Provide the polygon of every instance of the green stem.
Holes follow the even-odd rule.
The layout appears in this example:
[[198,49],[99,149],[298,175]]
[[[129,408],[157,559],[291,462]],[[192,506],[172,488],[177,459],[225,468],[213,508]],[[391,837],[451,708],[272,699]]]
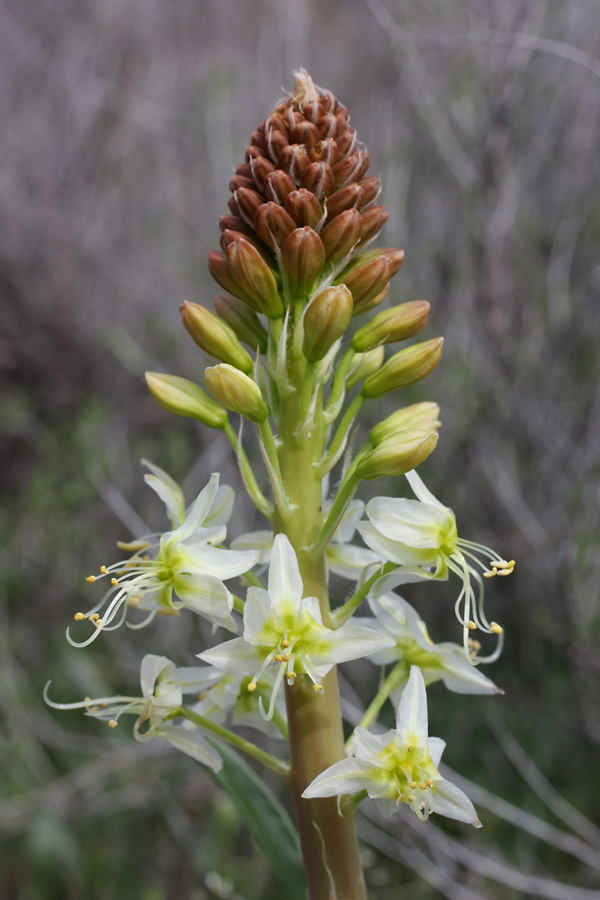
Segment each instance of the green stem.
[[257,507],[266,517],[270,518],[273,512],[273,506],[266,498],[258,486],[255,476],[244,449],[240,445],[237,434],[229,422],[224,426],[224,431],[233,448],[239,463],[244,484],[248,494]]
[[179,711],[181,715],[188,719],[206,732],[215,736],[254,759],[270,770],[287,779],[290,777],[290,769],[289,765],[275,757],[234,733],[186,707],[181,707]]
[[340,607],[337,608],[333,614],[332,618],[336,628],[341,626],[350,618],[366,597],[376,582],[382,577],[387,574],[395,568],[395,564],[388,562],[381,566],[370,578],[366,580],[349,600]]
[[[394,668],[384,681],[362,717],[358,727],[367,728],[377,719],[381,709],[393,690],[398,687],[407,680],[407,665],[402,659]],[[352,743],[352,735],[346,743],[346,750],[351,749]]]
[[233,607],[238,613],[243,613],[244,609],[244,601],[236,595],[233,595]]
[[264,585],[260,579],[252,572],[248,572],[244,573],[241,577],[245,579],[249,585],[250,585],[264,589]]
[[321,477],[327,474],[335,464],[347,440],[349,431],[355,418],[366,399],[362,393],[357,395],[345,412],[340,422],[327,453],[319,463],[318,470]]
[[312,554],[317,555],[323,553],[332,536],[335,532],[342,518],[348,504],[351,500],[355,492],[360,480],[352,468],[340,486],[334,500],[326,520],[317,538],[316,542],[310,549]]

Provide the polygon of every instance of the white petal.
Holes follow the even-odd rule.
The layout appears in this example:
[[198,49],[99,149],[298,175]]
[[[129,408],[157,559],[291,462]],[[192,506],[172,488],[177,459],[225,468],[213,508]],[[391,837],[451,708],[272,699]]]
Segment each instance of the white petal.
[[355,581],[359,580],[362,576],[365,568],[379,563],[379,556],[372,551],[366,548],[345,543],[337,543],[333,541],[326,547],[326,556],[328,568],[337,575]]
[[446,743],[443,739],[435,737],[428,737],[428,747],[432,762],[436,769],[438,768],[440,763],[443,752],[446,746]]
[[141,665],[140,676],[141,688],[143,697],[149,697],[153,695],[156,682],[160,674],[171,668],[170,674],[174,673],[175,669],[174,663],[166,657],[149,654],[143,657]]
[[446,509],[446,508],[427,488],[415,469],[405,474],[405,475],[416,497],[422,502],[431,505]]
[[440,548],[446,534],[453,524],[452,513],[445,508],[402,498],[394,498],[376,497],[367,504],[366,511],[368,518],[383,536],[416,548]]
[[403,692],[398,711],[397,720],[397,730],[398,736],[403,743],[420,747],[426,744],[428,735],[427,699],[424,681],[420,669],[416,666],[411,666],[408,682]]
[[247,597],[243,612],[244,632],[244,639],[250,642],[254,642],[254,640],[263,627],[269,615],[271,604],[270,598],[268,592],[263,589],[255,587],[250,587],[247,592]]
[[[448,689],[458,693],[469,694],[483,694],[504,693],[489,678],[482,673],[480,668],[471,664],[457,653],[444,653],[441,657],[442,668],[441,678]],[[457,650],[463,650],[456,645]]]
[[182,573],[175,578],[174,588],[176,595],[182,600],[184,605],[201,614],[206,614],[223,618],[228,616],[232,609],[233,603],[233,597],[221,580],[211,575]]
[[228,521],[232,513],[235,497],[235,491],[230,485],[221,485],[218,489],[205,520],[207,526],[223,525]]
[[438,553],[437,549],[416,549],[407,545],[383,536],[371,522],[360,522],[357,528],[366,544],[376,553],[382,562],[390,561],[398,565],[423,565],[427,566],[436,564]]
[[259,555],[258,551],[236,551],[207,546],[189,549],[189,545],[179,548],[180,563],[178,558],[174,566],[175,571],[184,571],[186,557],[191,568],[192,564],[201,574],[213,575],[224,581],[242,574],[250,570],[258,561]]
[[168,724],[162,726],[152,735],[168,741],[174,747],[216,772],[220,770],[222,766],[221,758],[215,749],[210,746],[207,741],[196,732],[181,726]]
[[168,516],[174,528],[178,527],[185,518],[185,504],[182,490],[172,477],[159,467],[148,461],[143,459],[142,464],[151,470],[152,474],[143,476],[145,481],[158,495],[166,506]]
[[348,543],[352,540],[357,524],[364,512],[364,502],[360,500],[356,499],[351,501],[348,505],[332,538],[334,542]]
[[303,798],[312,798],[338,796],[355,793],[368,788],[372,785],[373,772],[377,770],[374,766],[360,759],[353,758],[340,761],[327,769],[315,778],[302,794]]
[[204,661],[222,670],[238,673],[247,676],[253,676],[263,661],[264,656],[257,647],[249,643],[242,638],[236,638],[220,644],[199,654],[198,657]]
[[482,827],[472,803],[465,793],[453,784],[443,779],[435,780],[432,790],[433,802],[433,812],[460,821],[472,824],[476,827]]
[[268,579],[268,590],[274,610],[283,609],[287,613],[293,613],[296,617],[300,612],[303,586],[296,555],[287,537],[283,534],[278,534],[274,540]]
[[376,599],[373,595],[368,598],[370,607],[384,631],[398,641],[405,641],[410,638],[411,634],[407,626],[407,606],[410,610],[409,604],[396,594],[388,592]]
[[190,508],[185,520],[178,529],[172,532],[169,538],[169,543],[174,542],[182,541],[188,538],[202,526],[204,521],[209,513],[216,496],[219,484],[219,473],[213,473],[208,483],[200,493]]
[[382,734],[373,734],[362,727],[358,726],[353,733],[352,747],[354,756],[365,761],[371,761],[393,741],[396,735],[395,730],[387,731]]
[[434,578],[434,574],[420,568],[406,567],[402,567],[394,570],[376,581],[374,586],[371,591],[371,595],[375,600],[391,591],[398,586],[409,583],[415,583],[422,580],[426,580]]
[[205,690],[223,678],[223,673],[211,666],[197,666],[195,667],[180,667],[176,669],[173,678],[180,686],[183,693],[197,693]]
[[258,562],[261,565],[268,564],[270,560],[273,542],[273,532],[268,530],[261,530],[244,534],[235,539],[231,543],[232,550],[240,551],[247,550],[257,550],[261,553]]

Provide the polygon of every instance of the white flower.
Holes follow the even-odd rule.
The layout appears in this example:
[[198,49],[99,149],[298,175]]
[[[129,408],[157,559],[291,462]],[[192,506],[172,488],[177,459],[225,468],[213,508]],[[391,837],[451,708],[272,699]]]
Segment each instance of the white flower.
[[233,598],[223,582],[246,572],[255,565],[259,557],[258,551],[239,552],[217,547],[226,539],[226,528],[222,521],[228,517],[233,497],[230,488],[219,489],[219,475],[215,473],[186,513],[181,492],[176,483],[157,467],[152,467],[153,475],[146,476],[147,483],[162,497],[175,529],[160,535],[150,535],[130,544],[119,544],[121,548],[134,553],[130,558],[100,569],[100,575],[87,577],[89,583],[107,577],[112,585],[97,605],[86,613],[76,613],[75,620],[90,619],[96,629],[86,641],[76,643],[67,632],[69,643],[81,647],[90,644],[102,630],[112,630],[123,624],[129,606],[150,612],[143,622],[131,627],[140,627],[152,620],[158,612],[177,615],[180,608],[188,608],[214,623],[235,632],[236,626],[231,614]]
[[[347,507],[338,526],[325,550],[325,558],[328,571],[353,581],[360,581],[363,577],[366,569],[372,565],[379,566],[379,555],[364,547],[352,544],[357,525],[364,511],[364,502],[354,499]],[[241,550],[255,549],[260,551],[259,565],[269,563],[273,542],[273,533],[267,529],[241,535],[232,542],[232,549]],[[326,516],[333,501],[328,500],[323,502],[323,512]]]
[[215,671],[207,672],[206,667],[189,667],[177,668],[166,656],[146,655],[142,660],[140,677],[142,697],[119,695],[94,699],[88,698],[80,702],[62,704],[51,701],[46,694],[50,683],[45,686],[44,697],[49,706],[56,709],[86,709],[86,715],[107,721],[110,727],[116,727],[121,714],[134,714],[138,717],[133,729],[136,740],[144,742],[156,737],[165,740],[175,747],[215,771],[221,769],[222,761],[217,752],[198,734],[187,726],[175,725],[168,719],[175,717],[183,702],[183,694],[196,693],[215,679]]
[[223,670],[253,676],[247,689],[253,692],[270,663],[278,666],[266,717],[271,718],[284,676],[290,686],[298,674],[306,673],[312,681],[316,692],[324,691],[321,680],[335,664],[365,656],[376,651],[393,645],[393,640],[367,628],[345,625],[334,631],[323,625],[318,599],[314,597],[303,597],[303,585],[295,553],[287,537],[281,533],[274,540],[268,578],[268,590],[252,587],[248,589],[244,613],[244,636],[224,643],[198,655],[201,659]]
[[419,667],[413,666],[398,708],[396,729],[376,736],[361,728],[356,729],[353,743],[354,757],[340,761],[324,771],[307,787],[302,796],[308,798],[339,796],[365,791],[388,816],[401,803],[407,804],[423,821],[433,812],[481,827],[472,803],[460,789],[443,778],[437,769],[446,742],[437,738],[428,738],[427,709],[425,685]]
[[[484,594],[482,577],[476,566],[482,570],[484,577],[510,574],[514,568],[515,562],[503,560],[498,554],[483,545],[459,538],[454,513],[438,501],[425,486],[416,472],[412,471],[405,475],[418,500],[383,497],[374,498],[366,506],[367,521],[359,523],[357,527],[365,542],[381,559],[390,561],[400,567],[395,570],[395,585],[418,577],[444,579],[450,570],[462,580],[462,588],[456,602],[456,614],[463,627],[463,642],[465,651],[469,656],[469,631],[477,629],[500,636],[495,652],[484,659],[490,662],[499,655],[502,645],[502,628],[495,622],[488,622],[483,608]],[[472,578],[477,584],[477,595],[472,583]]]
[[[268,698],[273,688],[275,675],[273,669],[266,669],[256,690],[248,692],[247,688],[251,678],[237,673],[229,673],[211,666],[206,666],[199,669],[206,670],[208,680],[211,672],[216,679],[199,694],[199,702],[192,707],[193,711],[219,724],[223,724],[231,716],[231,725],[253,728],[272,738],[280,739],[284,736],[273,720],[266,720],[259,712],[260,698]],[[280,722],[286,723],[285,697],[279,692],[276,701],[275,710]]]
[[[471,664],[481,646],[478,641],[470,641],[470,660],[465,654],[464,648],[456,643],[446,642],[435,644],[429,636],[426,624],[419,616],[416,610],[401,597],[387,589],[394,581],[394,575],[378,579],[368,599],[377,624],[383,633],[394,638],[396,646],[369,657],[374,664],[385,665],[402,660],[406,668],[406,680],[408,680],[410,668],[414,665],[419,666],[426,686],[441,679],[448,689],[458,693],[480,694],[503,693],[500,689],[476,667]],[[372,618],[355,618],[354,622],[366,625],[373,622]],[[392,698],[399,698],[398,692],[392,692]]]

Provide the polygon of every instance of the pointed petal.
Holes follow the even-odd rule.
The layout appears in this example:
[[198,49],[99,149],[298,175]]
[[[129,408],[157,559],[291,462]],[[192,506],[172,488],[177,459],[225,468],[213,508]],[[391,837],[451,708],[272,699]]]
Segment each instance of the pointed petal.
[[415,495],[421,502],[444,509],[446,508],[428,489],[418,474],[416,470],[412,470],[404,474],[411,487]]
[[219,670],[211,666],[184,667],[176,668],[173,678],[180,686],[183,693],[196,693],[204,690],[223,679],[223,673]]
[[268,590],[271,600],[273,609],[297,616],[300,612],[303,586],[296,555],[287,537],[283,534],[278,534],[274,540],[268,579]]
[[400,542],[383,536],[372,523],[364,521],[358,524],[357,529],[368,547],[375,552],[382,562],[389,561],[399,565],[429,566],[436,564],[438,553],[437,549],[426,549],[420,548],[416,549]]
[[365,761],[371,761],[393,741],[396,735],[395,730],[387,731],[382,734],[373,734],[359,726],[354,731],[352,744],[354,756]]
[[328,768],[315,778],[302,794],[303,798],[312,798],[338,796],[355,793],[369,788],[373,782],[373,773],[377,771],[373,765],[362,760],[354,758],[349,758],[341,761]]
[[235,497],[235,491],[230,485],[221,485],[218,489],[205,520],[205,525],[210,526],[223,525],[228,521],[232,514]]
[[222,768],[222,760],[216,750],[209,745],[207,741],[196,732],[178,725],[166,724],[154,732],[153,736],[166,740],[174,747],[199,762],[217,772]]
[[377,598],[373,596],[368,597],[370,607],[384,631],[398,641],[405,641],[411,638],[411,633],[407,624],[407,608],[411,609],[408,603],[394,593],[388,592]]
[[221,580],[211,575],[182,573],[175,578],[174,588],[176,595],[182,600],[184,605],[202,614],[224,618],[228,616],[232,609],[233,603],[233,597]]
[[231,543],[232,550],[240,551],[249,550],[257,550],[261,553],[258,562],[261,565],[268,564],[270,560],[273,542],[273,532],[268,530],[261,530],[244,534],[235,539]]
[[397,720],[397,730],[398,736],[403,743],[420,747],[426,745],[428,734],[427,702],[425,685],[420,669],[416,666],[411,666],[408,682],[403,692],[398,711]]
[[443,739],[435,737],[430,737],[428,740],[428,747],[432,762],[436,769],[438,768],[440,763],[443,752],[446,746],[446,743]]
[[351,544],[332,541],[326,548],[326,556],[328,568],[334,573],[350,580],[357,581],[362,577],[365,568],[372,565],[376,566],[379,562],[379,556],[369,549]]
[[465,658],[459,655],[460,649],[457,644],[458,653],[444,653],[441,657],[442,668],[441,678],[448,689],[454,692],[465,694],[485,694],[504,693],[501,689],[496,686],[493,681],[483,674],[479,668],[470,664]]
[[178,572],[195,570],[208,575],[212,575],[224,581],[242,574],[249,570],[259,561],[259,551],[238,551],[222,549],[217,547],[207,546],[189,549],[189,545],[180,548],[173,568]]
[[140,676],[141,688],[143,697],[149,697],[153,695],[157,679],[161,673],[171,669],[170,675],[175,672],[175,665],[167,657],[148,654],[143,657],[141,665]]
[[334,542],[348,543],[352,540],[357,524],[364,512],[364,502],[355,498],[348,505],[332,538]]
[[417,501],[400,498],[376,497],[367,504],[366,511],[368,518],[384,537],[421,549],[433,548],[437,549],[444,543],[444,539],[453,522],[453,514],[444,507],[434,506]]
[[353,659],[357,659],[387,648],[392,648],[395,644],[394,640],[372,629],[351,625],[345,625],[335,631],[330,633],[320,641],[311,652],[311,657],[316,666],[332,665]]
[[433,802],[433,812],[454,819],[471,824],[476,827],[481,827],[475,808],[466,794],[455,785],[443,779],[435,780],[432,790]]
[[269,615],[271,604],[270,598],[268,592],[263,589],[255,587],[250,587],[247,592],[247,597],[243,612],[244,632],[244,639],[252,643],[262,629]]
[[185,517],[185,504],[182,490],[172,477],[159,467],[148,461],[143,459],[141,464],[150,469],[152,474],[143,476],[145,481],[158,495],[166,506],[168,516],[172,524],[173,528],[177,528],[183,521]]
[[242,638],[237,638],[224,642],[197,655],[199,658],[221,670],[235,672],[247,676],[252,676],[263,662],[264,655],[259,648],[249,643]]
[[169,535],[169,543],[179,542],[187,539],[202,526],[213,504],[219,485],[219,473],[213,473],[207,485],[205,486],[191,506],[184,522],[174,531]]

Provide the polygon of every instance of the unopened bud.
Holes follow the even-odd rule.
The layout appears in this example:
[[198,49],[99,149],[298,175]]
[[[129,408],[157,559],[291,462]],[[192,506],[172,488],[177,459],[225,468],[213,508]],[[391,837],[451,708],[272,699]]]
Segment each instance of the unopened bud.
[[443,339],[441,337],[417,344],[400,351],[390,358],[381,369],[366,379],[362,391],[367,398],[377,398],[395,390],[423,379],[437,366],[442,354]]
[[284,171],[291,179],[294,183],[294,188],[300,180],[303,173],[310,164],[310,160],[306,148],[298,144],[291,144],[283,149],[278,161],[278,168]]
[[359,182],[368,169],[369,163],[369,155],[365,152],[360,151],[341,160],[333,166],[333,174],[335,183],[339,188],[351,182]]
[[244,303],[233,297],[223,294],[214,298],[214,305],[218,315],[233,329],[238,338],[250,346],[253,350],[257,350],[261,353],[265,353],[268,346],[268,335],[255,312]]
[[406,339],[419,333],[427,323],[430,308],[430,304],[425,301],[414,301],[385,310],[374,317],[369,323],[358,330],[354,335],[352,341],[352,346],[355,351],[362,352],[380,344],[384,344]]
[[374,239],[388,219],[389,215],[383,206],[377,206],[369,209],[362,213],[362,221],[361,244],[365,244]]
[[[363,196],[363,192],[361,187],[355,183],[352,183],[336,191],[327,198],[327,211],[329,219],[332,220],[342,212],[352,208],[358,208],[361,203]],[[362,228],[362,218],[361,220],[361,230]]]
[[382,441],[399,431],[411,430],[428,431],[436,431],[441,425],[439,418],[440,406],[433,402],[423,402],[413,404],[395,411],[383,421],[374,426],[369,435],[369,442],[375,446],[379,445]]
[[332,346],[344,333],[350,322],[352,313],[352,296],[349,290],[343,285],[322,289],[310,303],[306,310],[303,321],[304,329],[303,353],[308,360],[315,362],[323,358]]
[[362,196],[358,208],[362,209],[367,208],[374,202],[381,192],[381,183],[379,178],[375,176],[365,178],[361,181],[359,186],[362,192]]
[[253,227],[254,219],[256,213],[263,201],[261,196],[257,191],[247,188],[242,187],[233,194],[238,206],[240,217],[251,227]]
[[233,231],[243,234],[245,237],[254,238],[254,232],[242,219],[237,216],[231,215],[224,215],[219,217],[219,224],[221,231]]
[[265,141],[267,152],[273,163],[277,163],[283,150],[290,144],[287,135],[278,129],[270,129],[267,133]]
[[340,155],[344,157],[352,153],[356,144],[356,133],[353,129],[349,129],[342,134],[336,137],[336,141]]
[[313,162],[303,171],[300,181],[300,187],[309,190],[316,196],[319,201],[327,197],[333,192],[335,185],[333,170],[331,166],[324,162]]
[[431,454],[437,445],[438,435],[436,431],[430,432],[415,430],[399,431],[387,438],[372,451],[360,460],[356,468],[356,472],[360,478],[368,480],[383,476],[395,476],[404,474],[415,468]]
[[268,175],[275,170],[275,166],[268,160],[264,157],[259,157],[261,158],[252,159],[249,164],[249,169],[251,176],[258,191],[262,192],[263,190],[265,180]]
[[362,223],[360,213],[355,209],[350,209],[341,213],[326,225],[320,234],[325,250],[327,263],[334,264],[344,259],[356,244],[360,238]]
[[212,276],[215,280],[222,288],[253,307],[255,306],[254,300],[241,286],[232,275],[226,254],[218,251],[210,250],[208,257],[208,265]]
[[264,421],[269,416],[269,410],[263,399],[259,386],[249,377],[234,367],[224,363],[206,369],[204,374],[207,387],[215,399],[226,408],[238,413],[256,423]]
[[392,267],[390,261],[384,256],[380,256],[352,270],[347,276],[340,278],[352,292],[354,303],[357,307],[363,306],[382,292],[392,276],[391,271]]
[[382,292],[374,296],[370,296],[364,300],[354,304],[353,313],[353,317],[359,316],[370,310],[375,308],[380,305],[387,296],[390,290],[390,284],[389,281]]
[[269,201],[258,208],[254,222],[254,227],[261,240],[273,249],[282,247],[289,234],[297,227],[293,219],[285,209],[274,201]]
[[353,364],[345,381],[345,386],[348,391],[357,384],[379,370],[383,363],[385,354],[383,346],[379,346],[363,354],[356,354]]
[[200,305],[186,302],[179,308],[184,326],[196,344],[208,354],[241,370],[247,374],[252,371],[252,360],[248,353],[241,345],[233,329],[221,319]]
[[303,145],[309,150],[317,144],[321,138],[317,126],[311,122],[302,121],[293,128],[290,135],[290,143]]
[[315,229],[323,217],[323,210],[315,195],[306,189],[299,190],[295,190],[288,195],[285,201],[285,208],[294,220],[297,226],[301,227],[308,226]]
[[163,408],[176,415],[193,418],[212,428],[219,429],[224,428],[228,421],[228,417],[226,411],[207,396],[205,392],[196,384],[180,377],[153,372],[146,372],[145,376],[148,387],[152,395]]
[[258,312],[263,313],[273,319],[280,318],[283,314],[283,304],[278,289],[274,274],[259,252],[248,240],[240,238],[227,246],[227,260],[231,274],[235,282],[239,284],[246,296],[250,298],[249,304]]
[[286,198],[292,191],[296,190],[296,184],[286,173],[278,169],[269,174],[265,178],[263,191],[266,199],[276,202],[282,205],[285,203]]
[[320,136],[323,139],[335,139],[339,131],[339,122],[332,114],[328,113],[323,116],[317,121],[316,126]]
[[300,297],[308,295],[315,285],[320,275],[325,262],[325,251],[321,239],[311,227],[298,228],[289,235],[283,247],[282,254],[282,260],[289,279],[290,289],[294,295]]
[[309,158],[314,162],[323,162],[332,167],[338,160],[340,155],[335,140],[327,139],[318,142],[309,152]]

